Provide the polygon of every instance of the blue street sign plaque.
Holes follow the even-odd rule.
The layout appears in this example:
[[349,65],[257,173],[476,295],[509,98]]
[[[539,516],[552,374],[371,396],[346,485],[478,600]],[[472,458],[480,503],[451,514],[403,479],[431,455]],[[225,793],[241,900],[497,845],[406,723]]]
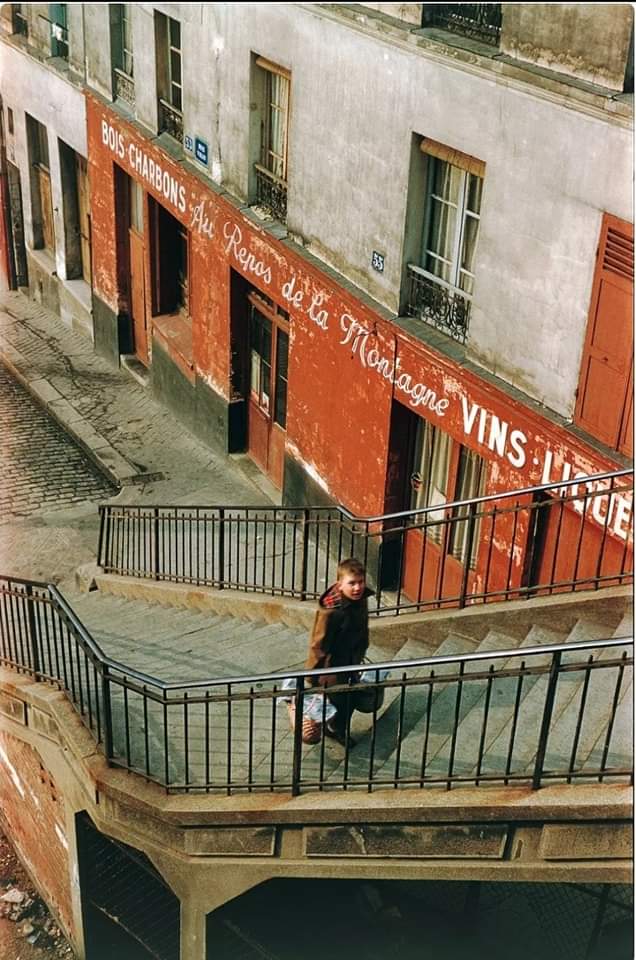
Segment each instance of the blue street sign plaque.
[[207,166],[208,164],[208,143],[197,137],[195,140],[195,158],[201,163]]

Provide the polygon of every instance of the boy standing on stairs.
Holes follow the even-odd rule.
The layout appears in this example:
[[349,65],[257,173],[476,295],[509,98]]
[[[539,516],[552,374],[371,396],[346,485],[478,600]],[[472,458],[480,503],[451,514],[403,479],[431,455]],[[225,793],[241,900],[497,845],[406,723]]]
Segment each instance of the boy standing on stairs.
[[[310,640],[306,669],[316,669],[361,663],[368,647],[369,639],[367,598],[373,593],[366,585],[366,573],[364,565],[353,557],[340,562],[337,571],[337,581],[320,597]],[[351,696],[345,692],[327,694],[337,713],[326,723],[325,734],[345,745],[351,715],[354,708]],[[319,683],[325,687],[347,683],[348,674],[326,675],[319,678]],[[311,686],[311,678],[307,678],[307,684]],[[349,737],[349,747],[354,742]]]

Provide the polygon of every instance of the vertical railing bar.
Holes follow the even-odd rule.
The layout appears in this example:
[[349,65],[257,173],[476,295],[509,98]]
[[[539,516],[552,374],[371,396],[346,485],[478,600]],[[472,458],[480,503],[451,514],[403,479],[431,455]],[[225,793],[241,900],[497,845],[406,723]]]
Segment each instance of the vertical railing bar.
[[557,566],[558,554],[558,549],[565,505],[563,499],[558,500],[560,501],[554,501],[559,503],[559,514],[555,536],[554,550],[551,567],[549,590],[551,596],[553,592],[552,584],[555,582],[555,574]]
[[482,766],[485,747],[485,741],[488,723],[491,694],[494,678],[495,665],[490,663],[484,705],[484,712],[479,743],[475,784],[479,786],[479,780]]
[[458,735],[459,719],[461,707],[461,702],[465,665],[465,661],[460,661],[459,668],[459,679],[457,685],[457,690],[454,715],[454,720],[451,741],[448,770],[448,777],[446,785],[446,789],[450,791],[452,784],[453,771],[457,739]]
[[104,723],[104,750],[106,761],[110,762],[114,757],[113,732],[112,709],[109,670],[108,665],[102,664],[101,674],[102,680],[102,692]]
[[210,791],[210,707],[210,690],[206,688],[205,695],[204,715],[205,723],[205,739],[204,737],[205,747],[204,772],[206,793]]
[[397,789],[399,777],[401,758],[403,729],[406,692],[405,682],[407,678],[407,674],[405,670],[402,674],[402,683],[400,691],[400,699],[398,717],[398,725],[396,735],[396,753],[394,771],[394,788]]
[[586,517],[588,506],[588,496],[586,493],[583,499],[584,507],[580,517],[579,531],[577,539],[577,545],[575,557],[575,562],[572,579],[572,590],[576,591],[576,582],[578,578],[579,565],[581,557],[584,532],[586,525]]
[[516,542],[516,538],[520,512],[524,506],[517,501],[513,509],[513,529],[511,537],[508,564],[506,583],[505,596],[507,598],[511,591],[511,586],[514,552],[514,545]]
[[593,662],[593,654],[590,654],[587,661],[588,666],[586,670],[581,691],[581,697],[569,763],[567,782],[569,785],[572,781],[571,775],[575,768],[577,751],[583,722],[583,718],[586,704],[588,690],[591,674],[591,665]]
[[[185,777],[184,784],[187,793],[191,781],[190,774],[189,747],[189,727],[188,692],[186,688],[183,695],[184,727],[184,773]],[[185,521],[185,513],[184,518]]]
[[128,690],[128,678],[124,674],[122,678],[123,682],[124,716],[125,746],[126,762],[127,769],[131,770],[130,731],[129,705]]
[[163,687],[162,692],[163,733],[164,747],[164,784],[166,787],[170,785],[169,762],[169,746],[168,723],[168,706],[167,691]]
[[476,506],[475,503],[469,503],[468,512],[463,520],[468,523],[468,529],[467,544],[465,552],[465,561],[463,565],[462,580],[459,603],[460,610],[465,608],[468,588],[468,582],[471,565],[471,560],[475,529]]
[[484,587],[484,594],[485,594],[483,602],[486,602],[488,592],[492,559],[492,554],[495,538],[495,531],[497,514],[497,506],[495,505],[491,513],[492,522],[491,525],[491,533],[489,539],[486,564]]
[[144,745],[145,767],[146,776],[150,776],[150,757],[149,734],[148,711],[147,685],[143,683],[142,690],[142,696],[144,723]]
[[251,794],[253,785],[253,777],[254,725],[254,687],[251,685],[248,706],[248,792]]
[[298,796],[300,792],[302,753],[302,736],[303,714],[304,692],[304,677],[296,677],[296,685],[294,701],[295,710],[294,715],[293,748],[291,794],[293,796]]
[[368,792],[371,792],[373,779],[373,767],[375,756],[375,751],[377,728],[377,711],[378,693],[381,688],[378,687],[379,679],[379,671],[375,671],[374,700],[374,706],[372,714],[372,727],[371,740],[369,752],[369,773]]
[[432,703],[435,675],[435,670],[430,670],[430,684],[427,684],[428,689],[428,693],[425,716],[425,727],[420,770],[420,787],[423,787],[425,778],[427,763],[428,745],[432,712]]
[[536,790],[540,787],[548,741],[559,675],[561,660],[561,651],[553,653],[545,699],[532,784],[532,788]]
[[520,709],[522,689],[525,677],[525,660],[520,663],[520,672],[518,678],[517,684],[509,744],[505,770],[504,784],[507,785],[509,781],[509,776],[511,771],[512,759],[515,743],[517,727]]
[[223,589],[225,585],[225,510],[221,507],[218,512],[218,574],[218,588]]
[[276,713],[278,702],[276,695],[278,688],[275,683],[273,687],[272,705],[271,728],[270,763],[270,793],[274,789],[276,766]]
[[[611,511],[614,486],[614,482],[612,481],[610,488],[605,495],[607,496],[607,506],[603,528],[603,535],[598,557],[596,571],[596,581],[595,585],[598,590],[599,586],[603,562],[609,527],[609,522]],[[597,493],[596,497],[597,499],[602,495]],[[594,501],[591,508],[594,509]]]
[[231,795],[232,765],[232,685],[228,683],[226,687],[227,693],[227,734],[226,757],[226,791],[228,796]]
[[618,669],[618,673],[607,730],[600,769],[599,782],[603,782],[604,776],[603,774],[606,768],[613,731],[623,678],[627,656],[627,652],[625,650],[622,655],[622,663]]

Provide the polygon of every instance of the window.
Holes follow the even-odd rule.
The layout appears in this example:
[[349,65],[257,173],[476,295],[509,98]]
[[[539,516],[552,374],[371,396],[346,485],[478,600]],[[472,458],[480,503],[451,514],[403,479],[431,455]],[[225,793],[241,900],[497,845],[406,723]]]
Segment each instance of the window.
[[157,86],[159,94],[159,132],[166,132],[182,143],[183,139],[181,26],[180,22],[162,14],[156,13],[157,69]]
[[68,40],[67,17],[67,4],[49,4],[49,19],[51,31],[51,56],[68,59],[69,49]]
[[28,37],[28,22],[25,10],[23,4],[11,4],[12,22],[12,26],[13,34]]
[[[479,541],[481,519],[478,515],[479,509],[471,511],[469,506],[453,508],[453,518],[464,518],[455,520],[451,527],[449,541],[449,552],[463,565],[468,563],[471,568],[475,568]],[[477,454],[462,446],[460,449],[456,483],[453,499],[457,501],[474,499],[483,496],[485,487],[485,477],[484,460]]]
[[27,114],[27,138],[30,157],[33,215],[34,244],[35,248],[44,248],[53,253],[55,249],[55,239],[51,190],[48,136],[46,127]]
[[462,342],[466,337],[473,291],[475,258],[478,239],[485,165],[480,161],[425,138],[420,147],[425,155],[426,177],[424,212],[418,262],[408,265],[410,285],[408,310],[411,315],[418,316]]
[[111,28],[111,53],[113,68],[113,94],[116,99],[121,99],[134,107],[135,102],[133,77],[134,73],[131,14],[131,4],[110,4]]
[[258,99],[261,103],[260,142],[260,162],[255,163],[257,202],[268,207],[279,220],[285,222],[287,209],[288,139],[290,93],[290,72],[258,56],[255,62],[255,83]]
[[[411,477],[411,510],[440,506],[449,502],[474,499],[483,496],[485,485],[485,461],[467,448],[454,442],[449,435],[432,426],[428,421],[420,420],[417,428],[414,456],[414,471]],[[454,508],[449,519],[449,511],[445,509],[432,510],[426,514],[426,537],[438,545],[444,544],[444,549],[463,565],[468,562],[470,567],[475,567],[479,542],[480,518],[472,516],[468,506]]]
[[60,178],[61,176],[63,219],[65,238],[66,275],[68,279],[84,279],[89,286],[91,282],[91,262],[90,207],[89,185],[86,159],[76,152],[63,141],[59,139]]
[[8,133],[13,136],[14,134],[14,117],[12,108],[7,108],[7,117]]
[[150,198],[150,218],[152,234],[153,290],[153,314],[189,313],[189,234],[182,224],[154,199]]

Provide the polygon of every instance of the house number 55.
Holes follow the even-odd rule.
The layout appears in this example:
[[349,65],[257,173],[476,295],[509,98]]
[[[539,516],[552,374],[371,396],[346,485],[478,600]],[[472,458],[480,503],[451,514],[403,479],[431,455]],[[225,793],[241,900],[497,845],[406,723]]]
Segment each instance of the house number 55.
[[371,264],[374,270],[380,272],[384,272],[384,256],[376,251],[372,251],[372,257]]

